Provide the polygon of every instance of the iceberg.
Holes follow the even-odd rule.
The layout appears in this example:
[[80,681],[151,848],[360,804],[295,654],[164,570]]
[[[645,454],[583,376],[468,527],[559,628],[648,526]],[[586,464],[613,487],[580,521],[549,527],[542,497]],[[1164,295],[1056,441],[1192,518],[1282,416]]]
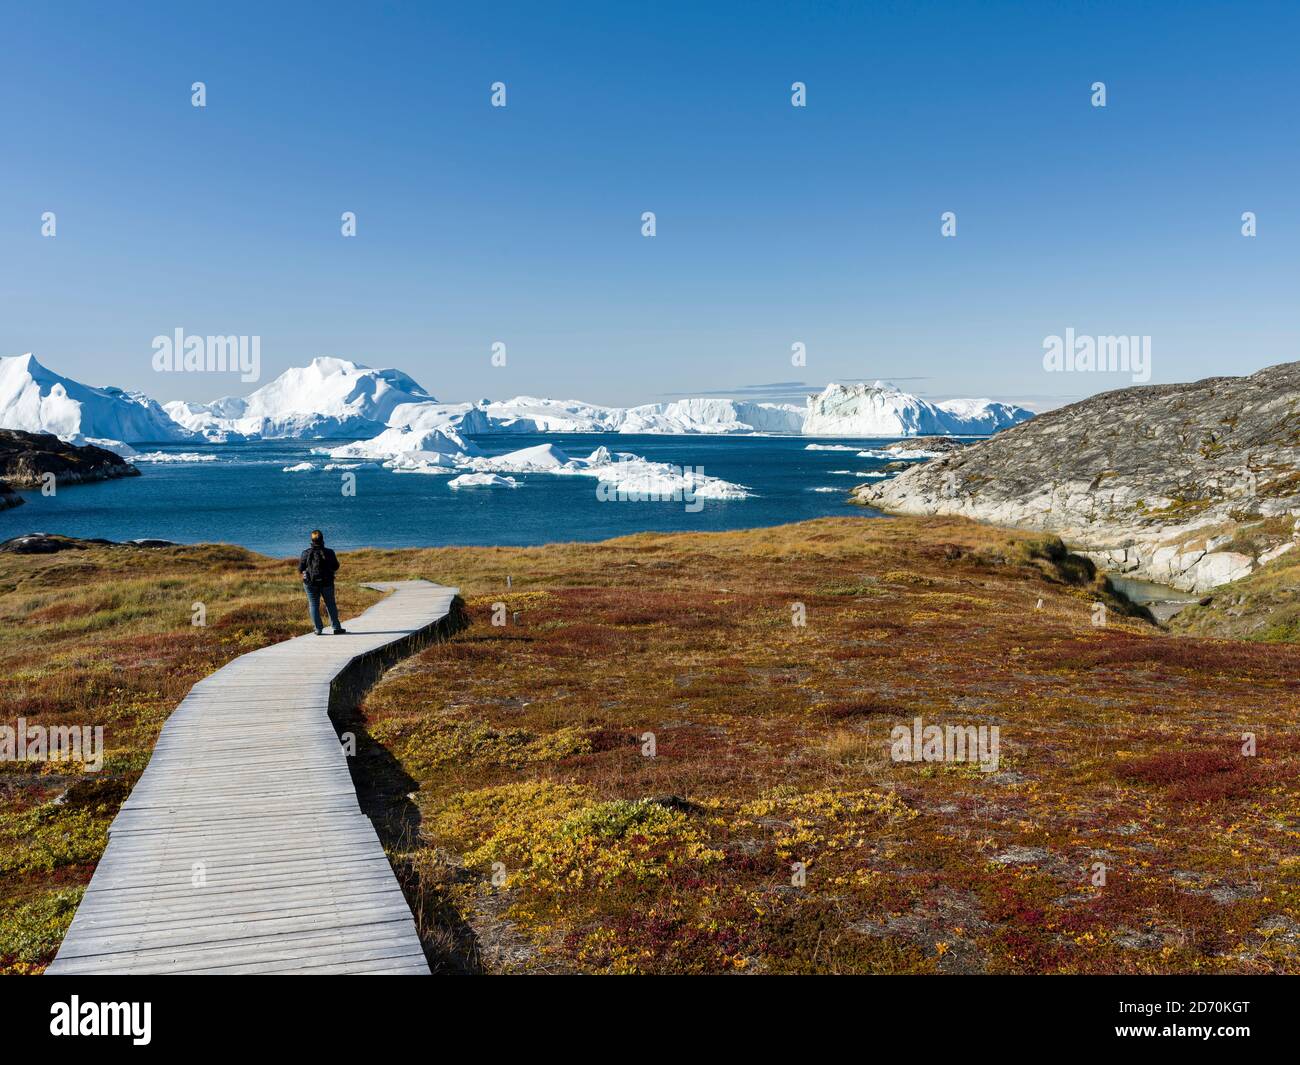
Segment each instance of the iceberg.
[[634,407],[627,410],[618,431],[628,433],[745,435],[778,433],[785,434],[799,434],[803,428],[804,413],[801,408],[788,404],[761,403],[717,398],[690,398],[667,403]]
[[697,398],[625,408],[600,406],[577,400],[562,400],[520,396],[500,402],[481,401],[479,408],[490,424],[489,432],[665,434],[672,435],[711,434],[799,433],[803,418],[802,409],[792,405],[745,402],[727,399]]
[[490,463],[493,469],[521,472],[552,472],[573,462],[567,454],[554,445],[548,443],[515,451],[506,455],[480,460],[484,463]]
[[424,419],[428,424],[423,428],[410,425],[399,425],[387,429],[372,439],[362,440],[328,449],[324,452],[333,460],[356,460],[381,462],[386,468],[420,472],[433,472],[463,465],[471,458],[481,454],[481,449],[463,437],[449,421],[438,425],[434,419]]
[[146,453],[136,453],[128,456],[133,463],[199,463],[214,462],[218,460],[218,456],[210,453],[186,452],[169,452],[155,451]]
[[1021,407],[988,400],[950,400],[935,404],[878,381],[873,384],[830,384],[820,394],[809,397],[802,433],[809,436],[878,437],[899,437],[925,435],[987,435],[1033,417],[1033,412]]
[[491,473],[472,473],[460,475],[447,482],[447,487],[453,489],[468,487],[486,487],[490,486],[519,487],[519,482],[515,478]]
[[1033,410],[981,397],[981,399],[952,399],[939,402],[935,406],[951,417],[960,420],[964,427],[960,435],[991,435],[1000,430],[1030,419],[1034,416]]
[[383,465],[394,473],[405,474],[453,475],[457,472],[456,467],[441,465],[436,461],[411,459],[403,462],[393,461]]
[[560,400],[522,396],[499,402],[481,400],[476,407],[489,427],[481,431],[495,433],[600,433],[612,431],[622,412],[616,408],[603,407],[574,400]]
[[830,385],[818,395],[809,396],[805,406],[714,398],[695,398],[623,408],[600,406],[576,400],[558,400],[527,396],[496,402],[482,399],[475,407],[488,425],[468,432],[599,433],[690,435],[702,434],[731,435],[775,434],[825,436],[987,435],[1033,416],[1027,409],[985,399],[959,399],[932,403],[878,381],[873,385]]
[[109,444],[192,440],[196,435],[175,422],[161,406],[143,394],[112,387],[95,388],[64,377],[43,366],[31,353],[0,358],[0,428],[49,433],[69,442],[79,439],[104,441]]
[[[246,397],[226,397],[207,404],[180,400],[161,405],[143,394],[110,387],[94,388],[54,374],[29,354],[0,359],[0,427],[53,433],[66,440],[88,439],[126,456],[131,443],[185,441],[217,443],[261,439],[319,439],[338,442],[321,450],[336,462],[380,462],[390,469],[416,473],[466,468],[467,460],[485,457],[470,438],[479,435],[522,433],[699,434],[903,437],[922,435],[985,435],[1033,417],[1025,408],[985,399],[955,399],[934,404],[886,384],[829,385],[804,406],[701,397],[623,408],[528,396],[498,402],[442,403],[404,372],[390,368],[376,369],[342,358],[318,357],[305,367],[292,368]],[[559,459],[559,449],[531,448],[513,459],[523,471],[584,472],[615,461],[608,453],[596,460]],[[848,445],[811,443],[809,449],[857,451]]]
[[630,454],[618,454],[618,460],[591,467],[590,471],[602,484],[596,495],[605,500],[634,501],[684,501],[689,504],[706,499],[719,500],[735,500],[747,498],[752,494],[748,487],[703,474],[701,470],[653,461]]
[[585,458],[571,457],[554,445],[544,444],[497,456],[486,456],[467,459],[467,465],[479,472],[502,473],[532,472],[564,476],[585,476],[597,479],[597,496],[603,500],[660,501],[743,499],[751,495],[748,487],[703,474],[702,470],[649,460],[631,453],[613,452],[603,446],[596,448]]
[[396,412],[435,403],[434,398],[407,374],[395,369],[375,369],[342,358],[316,357],[308,366],[288,369],[275,380],[244,397],[226,397],[207,404],[178,401],[166,404],[165,411],[180,425],[194,432],[219,432],[251,438],[316,438],[373,436],[386,428]]
[[78,433],[62,438],[64,442],[75,445],[85,445],[96,446],[113,452],[121,457],[134,460],[139,453],[134,447],[120,440],[89,437]]
[[857,452],[858,457],[887,460],[917,460],[933,458],[946,453],[922,448],[891,448],[889,449],[869,449]]

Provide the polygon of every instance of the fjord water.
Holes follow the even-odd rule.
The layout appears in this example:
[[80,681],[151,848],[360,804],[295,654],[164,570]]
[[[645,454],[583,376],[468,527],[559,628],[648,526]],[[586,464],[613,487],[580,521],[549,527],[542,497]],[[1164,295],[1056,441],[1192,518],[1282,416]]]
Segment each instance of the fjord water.
[[[455,545],[529,545],[578,540],[597,540],[645,531],[712,531],[768,526],[828,515],[869,516],[876,512],[847,503],[848,491],[888,460],[858,456],[857,449],[878,449],[886,440],[586,434],[515,434],[474,438],[487,454],[502,454],[541,443],[552,443],[573,456],[585,456],[598,446],[680,466],[700,467],[704,473],[749,487],[749,499],[704,502],[701,510],[689,512],[682,502],[598,501],[594,478],[522,473],[520,488],[447,488],[451,475],[398,474],[385,469],[356,469],[356,496],[342,495],[342,472],[319,469],[330,459],[311,452],[327,441],[263,441],[245,444],[136,444],[138,451],[216,455],[215,462],[141,463],[142,476],[60,489],[54,497],[23,491],[26,505],[0,512],[0,540],[32,531],[109,539],[159,538],[184,543],[225,541],[275,556],[297,553],[311,528],[324,528],[332,546],[342,549]],[[285,473],[282,468],[307,460],[318,465],[312,472]],[[807,450],[808,443],[852,446],[851,450]]]

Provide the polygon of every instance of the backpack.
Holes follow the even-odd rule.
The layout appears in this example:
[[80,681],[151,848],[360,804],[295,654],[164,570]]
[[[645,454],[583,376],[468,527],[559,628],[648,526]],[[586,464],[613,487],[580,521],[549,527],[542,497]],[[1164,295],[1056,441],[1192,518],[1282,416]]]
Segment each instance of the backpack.
[[317,584],[325,583],[332,574],[328,564],[325,548],[316,546],[312,546],[307,550],[303,574],[304,580],[310,583]]

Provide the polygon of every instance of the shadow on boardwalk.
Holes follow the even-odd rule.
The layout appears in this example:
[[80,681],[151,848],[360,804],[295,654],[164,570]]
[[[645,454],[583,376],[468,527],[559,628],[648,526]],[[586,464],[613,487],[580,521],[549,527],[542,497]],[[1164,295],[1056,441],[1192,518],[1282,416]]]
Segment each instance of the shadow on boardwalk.
[[419,648],[398,648],[361,663],[338,681],[331,696],[330,715],[339,734],[351,733],[356,742],[355,755],[348,763],[360,807],[374,825],[414,917],[429,966],[434,973],[471,974],[483,972],[477,935],[439,887],[417,868],[409,856],[421,847],[421,814],[413,796],[419,786],[392,754],[369,734],[359,708],[367,692],[390,666],[424,646],[445,640],[469,626],[469,615],[464,603],[458,595],[447,617],[418,638]]

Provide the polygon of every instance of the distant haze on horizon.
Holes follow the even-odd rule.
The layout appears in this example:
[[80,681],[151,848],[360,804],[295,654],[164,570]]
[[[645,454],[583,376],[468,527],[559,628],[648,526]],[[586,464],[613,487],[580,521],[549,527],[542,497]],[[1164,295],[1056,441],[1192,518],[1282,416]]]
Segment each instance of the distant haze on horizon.
[[[505,2],[479,10],[235,4],[212,10],[74,3],[7,9],[0,122],[7,164],[0,172],[0,355],[31,351],[51,370],[87,383],[137,389],[162,401],[243,395],[321,354],[405,371],[442,401],[539,395],[622,407],[708,395],[794,403],[829,383],[883,380],[928,399],[986,397],[1043,410],[1134,383],[1131,373],[1045,372],[1043,339],[1062,333],[1151,337],[1151,384],[1241,374],[1300,357],[1296,323],[1299,146],[1290,132],[1298,102],[1293,53],[1300,13],[1293,5],[1154,4],[1135,12],[1099,5],[912,5],[860,10],[755,3],[705,11],[683,3],[632,11],[579,2],[552,13]],[[262,377],[152,371],[152,338],[174,332],[261,337]],[[356,212],[357,236],[341,236],[341,213]],[[807,107],[791,107],[792,83],[806,83]],[[940,236],[941,214],[955,212],[957,236]],[[506,84],[507,107],[491,107],[492,83]],[[1258,236],[1242,236],[1243,211],[1257,216]],[[193,82],[205,83],[206,107],[191,106]],[[1095,81],[1106,83],[1106,107],[1091,105]],[[656,236],[641,236],[645,211],[656,213]],[[791,365],[791,345],[805,345],[807,365]],[[506,366],[491,365],[495,342],[506,344]],[[41,235],[44,213],[54,212],[56,235]]]

